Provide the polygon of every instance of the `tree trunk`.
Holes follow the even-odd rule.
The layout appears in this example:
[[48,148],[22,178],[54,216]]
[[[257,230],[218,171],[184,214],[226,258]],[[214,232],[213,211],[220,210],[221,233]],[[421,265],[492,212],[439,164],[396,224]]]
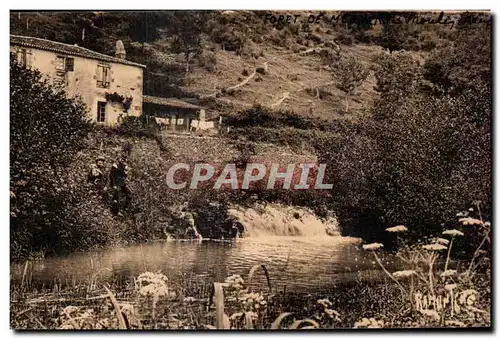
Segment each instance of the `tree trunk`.
[[186,76],[189,72],[189,64],[190,56],[190,52],[186,52],[185,54],[186,64],[186,69],[185,67]]

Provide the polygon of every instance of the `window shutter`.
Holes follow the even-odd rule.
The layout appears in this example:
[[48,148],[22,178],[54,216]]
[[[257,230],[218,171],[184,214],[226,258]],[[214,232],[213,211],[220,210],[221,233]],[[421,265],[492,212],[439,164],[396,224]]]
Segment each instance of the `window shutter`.
[[27,67],[31,67],[33,64],[33,56],[31,51],[27,51],[26,53],[26,57]]
[[98,81],[102,81],[102,66],[99,65],[97,68],[97,74],[96,72],[97,79]]
[[57,57],[56,62],[56,69],[58,70],[62,70],[66,69],[64,67],[64,58],[62,57]]
[[105,83],[108,84],[111,82],[111,73],[110,68],[106,68],[105,79]]

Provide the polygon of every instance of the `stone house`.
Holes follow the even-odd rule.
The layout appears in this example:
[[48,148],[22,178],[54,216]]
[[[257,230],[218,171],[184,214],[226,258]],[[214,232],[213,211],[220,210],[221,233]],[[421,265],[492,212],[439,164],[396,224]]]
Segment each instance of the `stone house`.
[[127,60],[125,50],[122,41],[117,41],[116,45],[115,56],[106,55],[75,45],[71,45],[39,38],[10,35],[10,51],[15,54],[18,62],[30,68],[38,69],[48,80],[52,85],[60,87],[66,91],[70,97],[79,96],[86,105],[90,116],[97,123],[111,125],[118,123],[124,116],[138,116],[142,115],[143,95],[143,71],[146,66]]

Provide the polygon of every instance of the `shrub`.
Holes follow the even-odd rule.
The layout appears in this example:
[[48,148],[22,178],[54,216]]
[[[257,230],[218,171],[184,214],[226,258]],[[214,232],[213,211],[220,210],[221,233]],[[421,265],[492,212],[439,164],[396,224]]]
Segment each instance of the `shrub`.
[[67,180],[67,168],[82,147],[82,141],[91,129],[85,105],[77,99],[69,99],[64,92],[53,89],[37,70],[31,70],[21,66],[11,56],[10,67],[11,90],[10,103],[10,181],[11,203],[10,212],[12,252],[10,256],[16,258],[27,254],[29,250],[37,251],[47,248],[61,249],[67,242],[60,241],[62,236],[71,239],[69,246],[78,244],[71,242],[72,238],[66,232],[72,230],[84,232],[88,230],[87,225],[79,224],[77,215],[71,209],[72,202],[83,198],[75,188],[75,183]]
[[404,48],[406,40],[409,34],[408,30],[409,30],[408,24],[401,24],[391,23],[389,19],[387,22],[385,22],[382,28],[382,33],[378,41],[381,46],[387,49],[392,53],[394,51],[399,50]]
[[199,65],[205,69],[210,72],[215,72],[217,69],[217,59],[215,53],[208,51],[203,51],[198,57],[198,59]]
[[[434,51],[426,61],[423,68],[424,77],[428,80],[432,82],[436,89],[443,92],[455,94],[467,89],[484,86],[491,86],[491,28],[479,24],[477,25],[467,25],[458,29],[457,38],[454,44]],[[470,53],[471,49],[475,51],[474,53]],[[472,45],[477,47],[472,49]]]
[[349,46],[353,44],[354,42],[354,40],[352,36],[346,34],[342,34],[342,32],[337,38],[337,39],[341,44]]
[[145,115],[143,115],[138,117],[134,116],[128,116],[124,118],[119,128],[119,132],[123,135],[127,136],[146,137],[154,137],[158,129],[158,128],[155,122],[152,118],[149,118]]
[[345,93],[345,112],[348,112],[349,104],[349,98],[354,92],[366,79],[369,73],[368,69],[353,56],[349,56],[341,59],[334,64],[335,68],[332,73],[333,76],[337,81],[336,87]]

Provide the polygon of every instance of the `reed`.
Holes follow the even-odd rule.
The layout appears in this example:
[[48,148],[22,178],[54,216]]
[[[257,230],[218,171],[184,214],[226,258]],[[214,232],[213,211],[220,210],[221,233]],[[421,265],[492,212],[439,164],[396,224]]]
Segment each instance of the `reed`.
[[284,319],[292,315],[292,313],[286,312],[282,313],[281,313],[273,322],[270,327],[270,329],[274,330],[279,329],[281,324]]
[[116,316],[118,320],[119,325],[119,329],[124,330],[128,329],[127,324],[116,299],[113,293],[106,287],[104,287],[107,292],[112,304],[116,314]]
[[269,293],[273,292],[272,291],[272,287],[270,277],[268,270],[264,264],[255,264],[250,270],[248,276],[247,284],[250,292],[251,292],[251,284],[256,271],[260,268],[261,269],[262,269],[266,277],[269,290]]

